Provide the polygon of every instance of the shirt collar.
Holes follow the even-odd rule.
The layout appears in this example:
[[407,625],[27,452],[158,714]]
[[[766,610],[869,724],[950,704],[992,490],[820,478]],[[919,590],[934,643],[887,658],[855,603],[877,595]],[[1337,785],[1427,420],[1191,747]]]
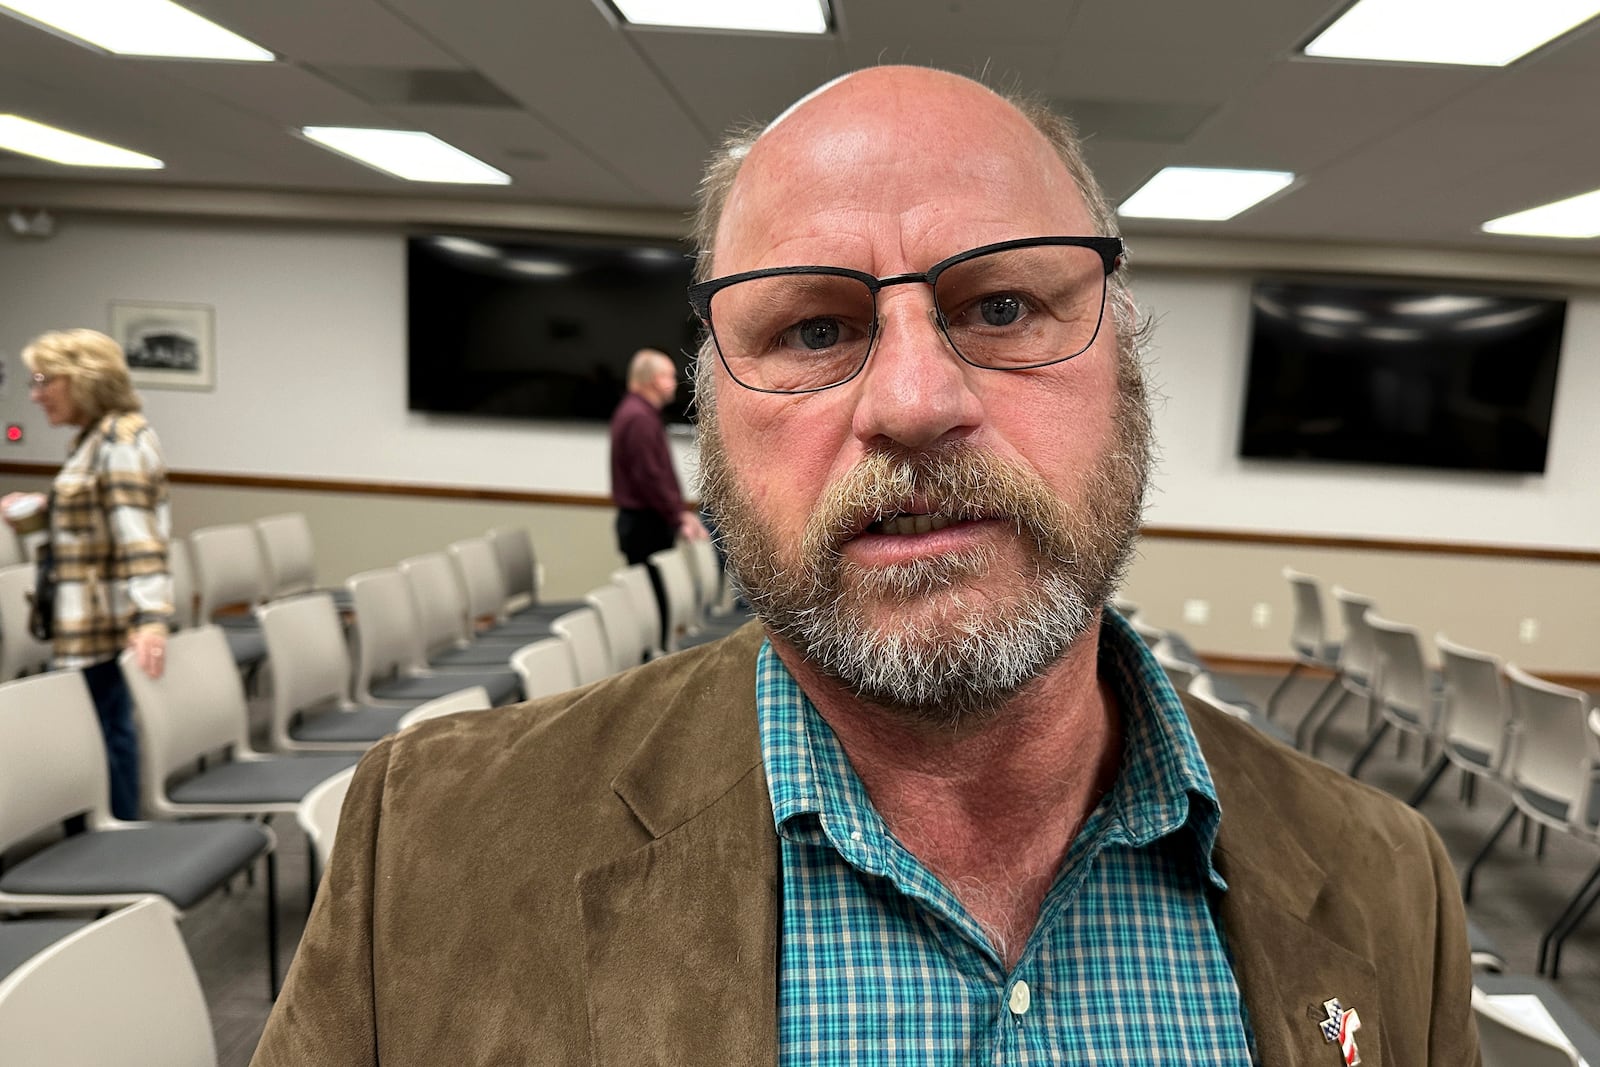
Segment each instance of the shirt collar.
[[[1124,754],[1115,786],[1102,805],[1103,819],[1090,820],[1125,845],[1138,848],[1188,828],[1208,879],[1221,891],[1227,888],[1212,858],[1221,813],[1212,781],[1181,702],[1160,665],[1129,624],[1113,611],[1105,610],[1100,633],[1098,670],[1123,707]],[[878,869],[874,844],[886,832],[839,742],[766,640],[757,655],[756,702],[762,754],[778,834],[787,838],[818,824],[835,848],[851,862],[866,869]]]

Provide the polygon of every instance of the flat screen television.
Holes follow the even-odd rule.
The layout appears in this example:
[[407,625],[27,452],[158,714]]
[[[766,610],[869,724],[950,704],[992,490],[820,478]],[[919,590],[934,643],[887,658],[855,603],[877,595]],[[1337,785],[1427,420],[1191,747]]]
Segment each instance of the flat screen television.
[[1249,367],[1239,452],[1242,457],[1328,461],[1539,474],[1545,467],[1566,307],[1563,299],[1503,291],[1480,291],[1464,285],[1320,278],[1259,279],[1252,289]]
[[[407,248],[408,405],[421,412],[560,420],[608,420],[624,392],[627,365],[638,348],[659,348],[687,368],[700,329],[686,301],[693,267],[685,245],[669,240],[596,236],[528,235],[506,238],[457,233],[411,235]],[[685,377],[676,400],[663,414],[670,421],[687,422],[692,389]]]

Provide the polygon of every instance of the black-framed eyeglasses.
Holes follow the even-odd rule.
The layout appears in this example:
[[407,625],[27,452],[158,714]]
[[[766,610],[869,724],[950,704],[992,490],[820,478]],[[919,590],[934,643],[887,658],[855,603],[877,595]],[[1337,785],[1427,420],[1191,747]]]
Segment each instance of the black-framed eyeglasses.
[[861,271],[829,266],[795,266],[755,270],[697,283],[688,289],[691,307],[708,328],[723,365],[736,383],[754,391],[785,394],[813,392],[843,384],[861,373],[879,332],[877,297],[885,287],[913,283],[927,284],[933,290],[933,321],[958,357],[974,367],[998,370],[1028,370],[1059,363],[1083,353],[1095,342],[1103,317],[1107,279],[1125,257],[1121,239],[1101,236],[1047,236],[992,243],[951,256],[925,271],[878,278]]

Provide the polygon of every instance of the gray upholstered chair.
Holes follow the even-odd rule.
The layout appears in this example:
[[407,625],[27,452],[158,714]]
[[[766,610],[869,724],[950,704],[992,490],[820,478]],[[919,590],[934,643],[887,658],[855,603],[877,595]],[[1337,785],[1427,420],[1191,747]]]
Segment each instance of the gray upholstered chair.
[[53,672],[0,684],[0,853],[37,840],[44,831],[63,827],[65,835],[10,862],[0,874],[0,911],[26,912],[101,911],[159,895],[183,913],[259,859],[265,861],[268,887],[267,936],[271,985],[275,996],[277,979],[274,837],[268,828],[248,821],[162,823],[117,821],[109,812],[109,790],[102,738],[90,694],[81,672]]
[[418,701],[393,705],[359,704],[350,697],[352,671],[347,641],[334,600],[325,593],[318,592],[268,603],[256,610],[269,653],[267,667],[271,685],[268,748],[281,752],[360,752],[382,737],[398,730],[401,717]]
[[409,707],[476,684],[484,685],[496,707],[514,698],[520,688],[518,679],[508,662],[513,649],[504,650],[505,668],[474,667],[434,670],[429,667],[416,605],[408,580],[395,568],[361,572],[348,580],[356,615],[357,667],[355,675],[355,700],[365,704],[399,703]]

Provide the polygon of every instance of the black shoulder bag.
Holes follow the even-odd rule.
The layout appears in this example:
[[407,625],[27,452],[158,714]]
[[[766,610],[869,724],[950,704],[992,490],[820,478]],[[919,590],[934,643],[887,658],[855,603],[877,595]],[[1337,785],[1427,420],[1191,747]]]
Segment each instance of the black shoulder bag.
[[[28,628],[33,637],[40,642],[50,642],[54,636],[54,622],[58,577],[54,559],[53,542],[48,536],[40,545],[37,551],[35,585],[31,600]],[[47,507],[47,517],[53,508],[55,495],[52,490]]]

